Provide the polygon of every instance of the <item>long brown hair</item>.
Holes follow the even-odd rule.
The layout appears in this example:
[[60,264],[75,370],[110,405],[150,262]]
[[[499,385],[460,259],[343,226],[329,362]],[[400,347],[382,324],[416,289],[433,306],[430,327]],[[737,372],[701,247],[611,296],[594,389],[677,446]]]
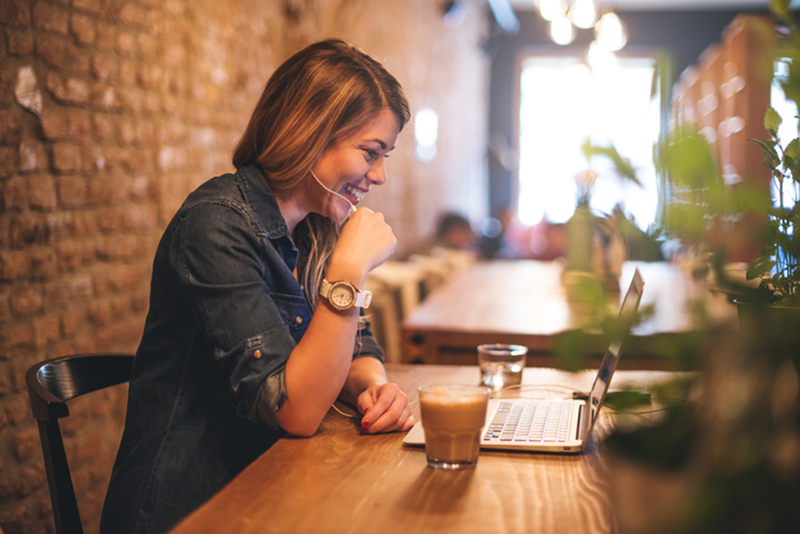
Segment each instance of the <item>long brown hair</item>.
[[[409,107],[398,80],[377,61],[344,41],[332,39],[313,44],[293,55],[280,66],[270,78],[233,155],[233,166],[256,165],[262,169],[272,190],[277,194],[290,190],[309,176],[312,166],[331,143],[360,127],[375,116],[381,108],[388,107],[397,117],[401,130],[410,117]],[[311,243],[298,243],[301,254],[300,280],[307,298],[313,307],[317,301],[319,288],[338,235],[338,227],[335,222],[321,215],[310,213],[298,227],[305,224],[303,233]]]

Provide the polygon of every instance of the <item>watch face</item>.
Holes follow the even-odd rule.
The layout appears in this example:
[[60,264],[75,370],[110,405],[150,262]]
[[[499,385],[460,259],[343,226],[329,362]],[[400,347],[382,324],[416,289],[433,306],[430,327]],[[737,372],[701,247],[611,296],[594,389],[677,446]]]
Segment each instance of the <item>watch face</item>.
[[352,306],[355,300],[354,290],[346,284],[334,284],[332,288],[331,288],[329,301],[337,307],[340,308],[348,308]]

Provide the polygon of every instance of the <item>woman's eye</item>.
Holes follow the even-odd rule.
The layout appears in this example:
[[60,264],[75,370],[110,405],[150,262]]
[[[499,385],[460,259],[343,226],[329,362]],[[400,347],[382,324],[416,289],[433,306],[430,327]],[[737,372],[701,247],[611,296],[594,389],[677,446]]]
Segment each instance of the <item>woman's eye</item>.
[[378,152],[374,150],[370,149],[364,149],[365,152],[371,160],[377,157],[378,156]]

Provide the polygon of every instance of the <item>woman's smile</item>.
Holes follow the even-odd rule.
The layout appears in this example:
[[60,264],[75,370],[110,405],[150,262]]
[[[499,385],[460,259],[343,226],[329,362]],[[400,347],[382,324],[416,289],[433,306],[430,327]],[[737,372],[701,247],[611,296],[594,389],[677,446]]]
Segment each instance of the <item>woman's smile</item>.
[[355,200],[355,204],[356,203],[363,199],[367,192],[354,186],[350,184],[345,184],[343,188],[345,192],[352,196]]

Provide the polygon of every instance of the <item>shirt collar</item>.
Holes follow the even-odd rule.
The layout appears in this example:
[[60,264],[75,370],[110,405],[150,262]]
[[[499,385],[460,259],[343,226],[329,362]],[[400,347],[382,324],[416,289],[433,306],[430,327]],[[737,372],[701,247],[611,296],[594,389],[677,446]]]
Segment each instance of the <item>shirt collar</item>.
[[281,213],[275,196],[268,184],[267,178],[260,168],[248,165],[239,168],[236,173],[237,179],[243,195],[246,201],[261,220],[270,239],[276,239],[288,235],[288,227]]

